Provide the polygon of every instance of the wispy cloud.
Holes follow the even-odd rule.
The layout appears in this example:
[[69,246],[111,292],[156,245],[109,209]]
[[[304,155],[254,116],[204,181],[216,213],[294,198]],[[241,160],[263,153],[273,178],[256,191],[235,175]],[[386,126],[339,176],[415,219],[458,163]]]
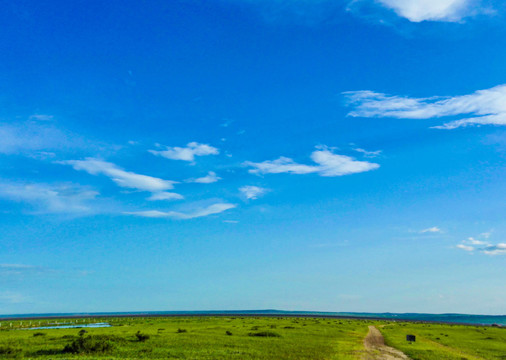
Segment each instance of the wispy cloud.
[[262,196],[269,191],[268,189],[256,186],[252,186],[248,185],[249,186],[243,186],[239,188],[239,190],[243,195],[246,199],[250,199],[252,200],[256,199],[261,196]]
[[354,148],[353,150],[357,152],[361,153],[365,156],[364,157],[372,158],[377,157],[382,153],[382,150],[370,151],[360,148]]
[[367,90],[344,92],[348,105],[355,108],[347,115],[355,117],[384,117],[408,119],[424,119],[454,116],[465,116],[460,119],[447,122],[433,128],[446,129],[452,129],[472,125],[506,125],[506,83],[489,89],[479,90],[471,94],[461,96],[416,98],[388,95]]
[[211,171],[209,171],[207,175],[203,177],[198,178],[194,178],[186,180],[186,182],[195,183],[205,183],[203,184],[213,183],[219,181],[221,178],[217,176],[217,175],[215,172]]
[[173,160],[179,160],[191,162],[194,162],[196,156],[216,155],[219,154],[219,150],[216,148],[207,144],[202,144],[195,142],[189,142],[186,147],[168,147],[164,150],[149,150],[149,152],[155,155],[161,156]]
[[358,161],[351,157],[334,153],[326,147],[319,147],[319,150],[312,152],[311,159],[318,165],[307,165],[297,163],[290,158],[285,157],[281,157],[275,160],[257,163],[249,161],[243,163],[245,166],[252,167],[249,172],[255,174],[275,174],[280,173],[303,174],[317,173],[318,175],[327,177],[340,176],[369,171],[379,168],[379,164],[363,161]]
[[186,213],[173,211],[163,212],[165,211],[152,210],[133,212],[125,212],[125,214],[151,218],[171,218],[185,220],[207,216],[221,213],[227,210],[235,208],[238,205],[227,203],[217,203],[206,207],[195,210],[191,212]]
[[27,203],[31,205],[41,212],[48,213],[87,213],[92,212],[92,208],[89,203],[96,198],[98,192],[82,186],[73,184],[65,184],[15,183],[5,182],[0,184],[0,198],[18,202]]
[[15,123],[0,123],[0,154],[28,154],[33,155],[34,152],[66,148],[74,148],[82,146],[82,141],[74,136],[62,131],[51,124],[41,124],[35,120]]
[[0,281],[8,280],[15,281],[29,277],[49,276],[54,275],[58,273],[58,271],[52,268],[45,267],[26,264],[8,264],[4,263],[0,265]]
[[466,17],[475,15],[481,9],[477,6],[480,1],[472,0],[375,0],[381,5],[393,11],[399,16],[407,19],[412,22],[430,21],[457,22]]
[[53,115],[43,114],[34,114],[29,117],[30,120],[47,121],[51,121],[55,118],[54,117]]
[[84,160],[71,160],[59,162],[60,163],[70,165],[76,170],[85,171],[92,175],[104,175],[108,177],[118,185],[122,187],[131,188],[143,191],[156,192],[172,189],[174,184],[177,182],[139,174],[123,170],[115,164],[97,159],[93,158],[87,158]]
[[420,231],[420,233],[440,233],[442,232],[441,229],[435,226],[433,227],[427,228]]
[[[506,243],[499,243],[493,244],[488,241],[474,238],[475,237],[470,237],[455,246],[458,248],[464,250],[471,253],[475,252],[480,252],[487,255],[506,255]],[[479,235],[483,239],[488,239],[491,233],[484,233]]]
[[473,247],[468,245],[462,244],[458,244],[456,247],[463,250],[470,252],[474,251],[476,249]]
[[43,272],[46,270],[42,268],[37,266],[24,264],[0,264],[0,276],[6,276],[30,274],[36,273]]
[[19,293],[10,291],[3,291],[1,292],[0,293],[0,304],[18,304],[27,303],[31,301],[30,298]]
[[180,194],[171,192],[156,192],[158,193],[153,193],[147,200],[151,201],[170,200],[179,200],[184,199],[184,196]]

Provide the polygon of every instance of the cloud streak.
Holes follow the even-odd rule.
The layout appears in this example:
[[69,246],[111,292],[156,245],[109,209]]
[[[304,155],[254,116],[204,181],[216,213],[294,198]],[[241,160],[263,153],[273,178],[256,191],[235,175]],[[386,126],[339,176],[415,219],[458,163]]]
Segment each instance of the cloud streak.
[[171,218],[175,219],[186,220],[203,217],[211,215],[218,214],[228,210],[236,207],[238,205],[227,203],[217,203],[206,207],[195,210],[191,212],[185,213],[181,212],[171,211],[166,212],[157,210],[152,210],[132,212],[125,212],[125,214],[143,217],[154,218]]
[[147,200],[152,201],[159,201],[164,200],[168,201],[173,200],[179,200],[184,199],[184,196],[180,194],[171,192],[156,192],[158,193],[153,193],[149,198],[148,196]]
[[343,93],[347,101],[347,105],[355,108],[347,114],[354,117],[412,119],[428,119],[454,116],[463,118],[447,122],[433,128],[444,129],[452,129],[474,125],[506,125],[506,83],[489,89],[479,90],[471,94],[451,97],[439,97],[417,98],[389,95],[366,90],[358,91],[351,91]]
[[281,157],[275,160],[269,160],[257,163],[249,161],[244,162],[242,165],[253,168],[248,171],[254,174],[277,174],[281,173],[300,174],[306,174],[315,173],[321,176],[328,177],[340,176],[370,171],[379,168],[379,164],[363,161],[358,161],[351,157],[343,155],[335,154],[326,147],[322,147],[318,150],[311,153],[311,158],[317,165],[307,165],[297,163],[290,158],[285,157]]
[[63,164],[71,165],[75,170],[84,171],[92,175],[104,175],[108,177],[120,187],[131,188],[143,191],[156,192],[172,189],[177,182],[139,174],[123,170],[115,164],[94,158],[87,158],[84,160],[71,160],[59,162]]
[[43,213],[87,213],[93,211],[89,203],[96,198],[98,192],[82,186],[71,184],[50,184],[30,183],[26,184],[14,183],[5,183],[0,183],[0,197],[9,200],[17,202],[27,203],[33,206]]
[[442,232],[441,229],[435,226],[433,227],[421,230],[420,233],[440,233]]

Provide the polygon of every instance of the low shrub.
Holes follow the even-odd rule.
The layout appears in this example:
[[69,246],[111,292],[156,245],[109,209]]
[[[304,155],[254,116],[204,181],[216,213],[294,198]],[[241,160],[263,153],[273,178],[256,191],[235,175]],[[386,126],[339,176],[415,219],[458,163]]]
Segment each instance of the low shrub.
[[33,336],[36,337],[41,336],[45,336],[46,334],[42,332],[37,332],[33,333]]
[[139,331],[137,331],[137,333],[135,335],[138,341],[143,342],[149,339],[151,337],[147,334],[144,334]]
[[22,358],[23,356],[23,351],[21,348],[10,346],[0,346],[0,358]]
[[69,344],[66,345],[63,350],[63,353],[82,354],[105,353],[112,351],[114,347],[114,343],[111,341],[110,337],[96,336],[83,336],[76,339]]
[[226,335],[230,335],[229,336],[233,335],[232,332],[227,330],[226,333]]
[[262,332],[251,333],[247,334],[250,336],[265,337],[281,337],[281,335],[275,332],[269,331],[260,331]]
[[177,333],[185,333],[188,331],[185,329],[178,328]]

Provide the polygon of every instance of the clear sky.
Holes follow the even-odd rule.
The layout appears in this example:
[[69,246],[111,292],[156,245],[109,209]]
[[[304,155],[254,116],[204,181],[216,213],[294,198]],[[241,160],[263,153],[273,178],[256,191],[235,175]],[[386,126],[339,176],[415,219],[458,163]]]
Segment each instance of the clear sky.
[[41,1],[28,0],[0,3],[0,313],[83,312],[107,311],[272,309],[329,311],[506,313],[506,10],[501,1],[442,0],[303,0]]

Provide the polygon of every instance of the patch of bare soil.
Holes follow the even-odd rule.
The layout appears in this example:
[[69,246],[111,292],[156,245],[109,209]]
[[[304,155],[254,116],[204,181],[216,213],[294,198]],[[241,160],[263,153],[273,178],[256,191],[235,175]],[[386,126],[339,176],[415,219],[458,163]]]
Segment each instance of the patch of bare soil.
[[391,347],[385,345],[384,339],[381,333],[377,328],[373,326],[369,326],[369,332],[364,340],[364,344],[366,351],[362,359],[365,360],[397,360],[401,359],[406,360],[411,359],[406,355],[400,351]]

